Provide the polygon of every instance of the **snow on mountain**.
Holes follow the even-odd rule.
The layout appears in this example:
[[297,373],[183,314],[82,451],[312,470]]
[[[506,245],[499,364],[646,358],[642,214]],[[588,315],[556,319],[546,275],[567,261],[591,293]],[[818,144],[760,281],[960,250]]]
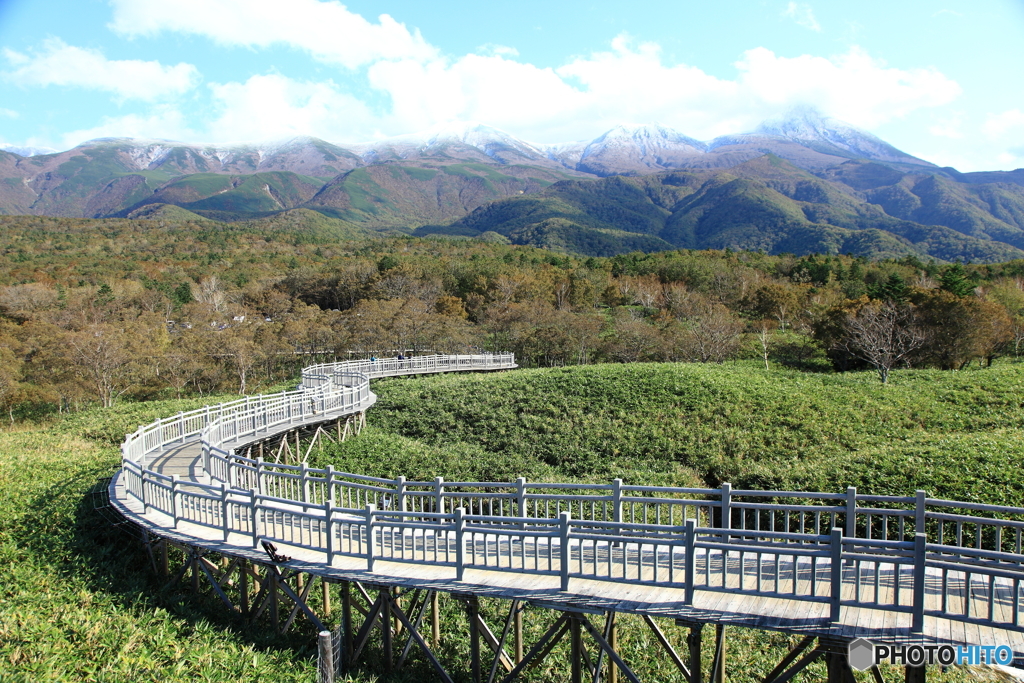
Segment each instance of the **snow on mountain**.
[[404,159],[424,153],[436,153],[452,146],[463,146],[475,149],[487,156],[503,163],[509,161],[508,156],[523,157],[528,160],[547,160],[547,155],[538,147],[498,129],[475,122],[454,122],[440,125],[420,132],[387,138],[378,141],[351,146],[350,149],[358,154],[368,163],[389,158]]
[[866,132],[838,119],[824,116],[815,109],[808,107],[802,107],[792,110],[785,117],[764,121],[753,134],[781,137],[801,143],[819,144],[824,143],[838,148],[855,157],[894,162],[909,163],[932,166],[932,164],[908,155],[870,133]]
[[654,125],[619,125],[589,143],[583,154],[584,158],[612,150],[618,151],[625,150],[638,153],[641,157],[654,156],[667,152],[685,152],[691,154],[700,154],[706,151],[706,144],[673,130],[656,124]]
[[47,147],[20,146],[9,144],[0,144],[0,150],[18,155],[24,157],[28,157],[40,155],[53,154],[58,152],[58,150]]
[[[204,144],[122,138],[103,138],[79,146],[115,145],[139,170],[163,167],[181,172],[249,173],[266,170],[290,171],[327,178],[363,165],[392,161],[418,160],[541,165],[601,176],[617,174],[642,174],[680,168],[703,169],[729,167],[771,151],[807,169],[822,170],[850,158],[864,158],[889,163],[933,166],[904,153],[875,136],[810,108],[799,108],[780,118],[766,121],[753,132],[723,136],[705,143],[662,125],[619,125],[592,140],[553,144],[533,144],[496,128],[475,122],[449,122],[424,131],[357,144],[338,145],[307,136],[255,143]],[[17,153],[30,149],[4,145],[0,147]],[[35,154],[49,153],[53,150],[31,149]]]

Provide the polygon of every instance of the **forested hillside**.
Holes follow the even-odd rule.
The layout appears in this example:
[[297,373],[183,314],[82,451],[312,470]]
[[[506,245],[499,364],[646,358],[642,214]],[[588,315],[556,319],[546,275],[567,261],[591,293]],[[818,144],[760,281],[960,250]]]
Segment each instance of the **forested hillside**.
[[[778,255],[727,250],[683,250],[585,258],[480,239],[382,237],[314,212],[296,210],[259,221],[227,224],[161,213],[144,220],[17,217],[0,218],[0,400],[10,419],[38,411],[61,411],[122,400],[198,395],[221,391],[248,393],[292,376],[306,363],[376,354],[511,350],[525,366],[662,360],[712,362],[744,357],[811,370],[875,368],[884,382],[891,371],[909,366],[959,369],[972,362],[1020,352],[1024,334],[1024,261],[982,266],[944,265],[911,257],[873,262],[859,257]],[[879,356],[865,351],[876,346],[865,329],[884,323],[902,334],[900,345]]]
[[635,177],[614,177],[597,180],[563,180],[535,194],[493,201],[449,225],[420,227],[415,234],[439,233],[473,236],[492,230],[513,242],[584,254],[608,256],[633,250],[652,251],[671,248],[760,250],[770,253],[850,253],[871,259],[896,258],[911,255],[926,258],[991,262],[1024,257],[1024,187],[1011,183],[961,183],[934,173],[903,172],[881,164],[851,160],[815,175],[776,156],[766,155],[725,170],[669,172]]

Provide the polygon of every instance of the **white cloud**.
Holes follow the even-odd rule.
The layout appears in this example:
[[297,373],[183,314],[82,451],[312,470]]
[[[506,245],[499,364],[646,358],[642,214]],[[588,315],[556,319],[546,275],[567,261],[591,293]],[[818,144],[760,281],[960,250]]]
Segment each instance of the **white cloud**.
[[12,110],[4,108],[0,108],[0,116],[12,119],[16,119],[20,116],[19,112]]
[[992,139],[996,139],[1003,138],[1009,135],[1016,135],[1018,139],[1024,139],[1024,112],[1019,109],[1012,109],[998,114],[989,114],[981,129],[985,135]]
[[88,140],[105,137],[128,137],[144,139],[165,139],[181,141],[195,141],[200,139],[200,134],[189,126],[185,116],[179,109],[169,106],[159,106],[147,114],[131,114],[114,117],[105,117],[97,126],[68,132],[62,136],[62,144],[57,146],[61,149],[68,149]]
[[755,100],[774,105],[809,104],[858,126],[873,128],[890,119],[902,117],[917,109],[939,106],[952,101],[962,93],[960,85],[934,68],[901,69],[889,67],[857,47],[853,47],[847,53],[830,58],[805,55],[794,58],[779,57],[765,47],[748,50],[736,65],[741,72],[739,81]]
[[518,57],[520,53],[516,48],[498,44],[488,43],[478,47],[476,52],[486,55],[506,57]]
[[857,48],[832,58],[805,56],[785,59],[764,48],[749,49],[736,64],[736,79],[721,79],[686,64],[666,64],[656,43],[635,44],[623,35],[612,41],[611,50],[577,58],[556,69],[541,68],[500,56],[469,55],[456,59],[380,61],[367,69],[371,86],[390,95],[392,112],[380,119],[382,129],[390,134],[418,130],[450,120],[475,120],[494,125],[537,142],[557,142],[600,134],[618,123],[658,121],[699,139],[708,139],[718,135],[753,129],[760,122],[801,104],[814,106],[823,112],[867,129],[919,109],[943,105],[960,95],[960,85],[933,69],[900,69],[889,67]]
[[355,68],[383,59],[428,59],[436,56],[436,50],[422,39],[418,31],[411,31],[388,15],[381,15],[374,24],[335,1],[293,0],[283,3],[277,0],[111,0],[114,12],[110,27],[120,34],[133,37],[153,35],[162,31],[175,31],[205,36],[223,45],[257,47],[281,44],[306,51],[316,59],[348,68]]
[[260,141],[307,134],[325,138],[334,142],[358,142],[372,137],[378,123],[366,105],[352,96],[341,92],[333,82],[308,82],[296,81],[277,74],[253,76],[243,83],[210,84],[220,114],[208,126],[207,138],[216,141]]
[[963,120],[964,116],[962,112],[956,112],[949,116],[942,118],[928,128],[929,132],[934,136],[955,139],[960,139],[964,137],[963,129]]
[[3,50],[4,56],[14,69],[3,74],[6,79],[24,86],[73,86],[110,92],[122,100],[134,99],[154,101],[183,93],[193,88],[200,76],[194,65],[183,63],[168,67],[156,61],[126,60],[109,60],[100,51],[70,46],[55,37],[44,41],[41,51],[28,55],[8,49]]
[[796,23],[802,27],[818,32],[822,30],[820,25],[814,15],[812,8],[809,5],[790,1],[783,12],[783,16],[793,19]]

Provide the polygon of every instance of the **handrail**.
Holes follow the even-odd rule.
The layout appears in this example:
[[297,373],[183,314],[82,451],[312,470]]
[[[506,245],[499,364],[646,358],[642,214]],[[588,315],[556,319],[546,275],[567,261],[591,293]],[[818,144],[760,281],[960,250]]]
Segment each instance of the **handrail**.
[[[608,484],[501,482],[417,482],[278,463],[240,456],[240,446],[295,428],[367,410],[377,399],[370,389],[370,379],[422,373],[515,368],[512,353],[347,361],[306,367],[298,390],[244,398],[159,419],[134,431],[122,445],[122,475],[126,493],[142,503],[144,511],[163,513],[174,529],[184,522],[221,531],[223,538],[255,547],[264,539],[324,553],[328,566],[341,556],[365,558],[370,571],[381,560],[451,566],[460,580],[468,567],[559,576],[565,591],[572,576],[683,587],[690,602],[695,590],[726,590],[831,604],[832,620],[838,620],[840,606],[853,605],[912,612],[915,631],[922,629],[924,614],[985,622],[1020,631],[1021,585],[1024,580],[1024,508],[932,499],[920,490],[913,496],[862,495],[850,486],[845,493],[733,490],[727,482],[716,489],[627,485],[617,478]],[[163,475],[149,467],[155,454],[192,440],[202,443],[202,481]],[[926,573],[941,572],[941,597],[926,607]],[[744,572],[744,561],[774,568],[750,578]],[[844,584],[855,584],[854,598],[842,598]]]

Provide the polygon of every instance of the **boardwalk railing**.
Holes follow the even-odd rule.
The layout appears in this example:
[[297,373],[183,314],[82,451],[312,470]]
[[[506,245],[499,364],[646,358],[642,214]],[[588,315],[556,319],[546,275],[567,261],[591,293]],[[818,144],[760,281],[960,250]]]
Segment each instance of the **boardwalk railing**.
[[[922,630],[926,614],[1020,629],[1024,508],[931,499],[922,491],[907,497],[861,495],[852,486],[845,493],[733,490],[729,484],[713,489],[597,484],[506,482],[415,482],[276,463],[239,456],[232,448],[272,434],[367,409],[377,398],[369,391],[369,378],[445,371],[515,367],[510,354],[348,362],[313,366],[304,370],[302,390],[244,399],[160,420],[131,434],[122,446],[125,490],[166,526],[184,530],[183,523],[218,530],[226,543],[256,547],[264,539],[319,553],[329,566],[342,556],[365,559],[368,571],[381,571],[381,561],[450,567],[460,581],[468,570],[506,571],[559,577],[562,590],[574,579],[652,584],[683,589],[688,602],[696,590],[733,592],[829,604],[832,620],[839,620],[843,605],[910,612],[914,631]],[[204,482],[163,475],[145,466],[155,454],[191,439],[202,440]]]

